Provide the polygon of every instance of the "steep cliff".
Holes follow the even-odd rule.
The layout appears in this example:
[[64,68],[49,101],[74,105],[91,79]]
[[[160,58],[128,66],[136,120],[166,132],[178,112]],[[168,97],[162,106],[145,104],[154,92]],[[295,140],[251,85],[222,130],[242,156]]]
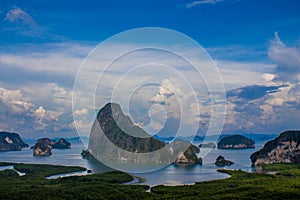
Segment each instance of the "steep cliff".
[[66,140],[67,139],[61,138],[57,141],[49,138],[39,138],[37,142],[32,148],[33,148],[33,155],[36,156],[51,156],[52,154],[52,149],[67,149],[71,148],[71,143]]
[[[105,159],[110,160],[124,161],[145,162],[159,163],[172,162],[179,158],[180,153],[184,152],[185,157],[188,159],[188,164],[200,163],[195,153],[195,148],[187,149],[192,145],[189,142],[177,140],[168,145],[146,133],[141,127],[134,125],[130,118],[123,113],[119,104],[113,103],[107,103],[98,113],[97,118],[94,123],[91,131],[88,150],[96,159],[101,160]],[[84,156],[88,158],[90,156]]]
[[24,142],[21,138],[17,133],[1,132],[0,133],[0,151],[19,151],[23,148],[29,147],[29,145],[25,143]]
[[57,142],[48,138],[40,138],[40,140],[39,138],[37,142],[33,147],[33,155],[36,156],[51,156],[52,154],[52,146]]
[[266,143],[262,149],[254,153],[250,156],[252,163],[252,165],[260,165],[264,164],[281,163],[300,163],[300,131],[286,131],[282,133],[276,138]]

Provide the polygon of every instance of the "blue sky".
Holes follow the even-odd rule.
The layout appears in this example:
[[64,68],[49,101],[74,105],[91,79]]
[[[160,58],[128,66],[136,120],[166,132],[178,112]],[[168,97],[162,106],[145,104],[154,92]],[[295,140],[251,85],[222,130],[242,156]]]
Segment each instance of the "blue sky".
[[[76,131],[73,124],[72,107],[72,94],[73,84],[78,69],[83,60],[98,43],[118,33],[129,29],[143,27],[160,27],[172,29],[181,32],[194,39],[204,47],[218,66],[223,77],[228,96],[227,107],[227,113],[223,133],[277,133],[286,129],[299,129],[300,99],[300,2],[296,0],[285,1],[281,0],[274,1],[242,0],[159,0],[147,1],[129,0],[95,1],[63,0],[59,1],[41,0],[24,1],[10,0],[1,0],[0,7],[0,115],[0,130],[19,132],[26,137],[55,136],[63,134],[67,136],[76,136]],[[205,112],[198,116],[209,116],[209,108],[201,108]],[[88,108],[83,108],[76,113],[83,116]],[[200,119],[202,124],[206,124],[206,119]],[[166,82],[169,87],[171,82]]]

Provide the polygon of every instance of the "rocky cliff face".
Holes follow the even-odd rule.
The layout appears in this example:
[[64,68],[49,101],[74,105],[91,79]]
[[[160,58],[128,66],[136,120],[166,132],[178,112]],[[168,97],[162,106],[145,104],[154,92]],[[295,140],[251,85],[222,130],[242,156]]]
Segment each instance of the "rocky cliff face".
[[1,132],[0,133],[0,151],[19,151],[23,148],[29,147],[29,145],[23,142],[23,141],[17,133]]
[[[91,131],[88,149],[96,159],[101,160],[106,159],[111,160],[124,161],[143,162],[162,163],[175,161],[180,153],[181,152],[185,152],[191,144],[187,142],[179,141],[174,141],[168,146],[163,142],[147,134],[141,127],[134,125],[130,118],[122,112],[120,105],[113,103],[107,103],[98,113],[97,118],[94,123]],[[194,152],[192,153],[184,154],[189,161],[186,163],[197,163],[198,159]],[[196,161],[191,162],[194,158],[196,157]],[[189,157],[192,155],[193,158]]]
[[54,150],[55,149],[67,149],[71,148],[71,143],[66,140],[67,139],[61,138],[52,146]]
[[233,164],[235,163],[229,160],[227,160],[222,156],[221,155],[217,157],[215,163],[216,166],[224,166],[228,165],[228,166]]
[[57,142],[48,138],[40,138],[42,139],[38,139],[37,143],[33,146],[33,155],[36,156],[51,156],[52,154],[51,149],[52,151],[52,145],[53,145]]
[[266,143],[262,149],[254,153],[250,156],[252,163],[252,165],[256,165],[255,166],[264,164],[281,163],[300,163],[300,131],[286,131],[282,133],[276,138]]
[[218,148],[221,149],[238,149],[251,148],[255,148],[255,142],[253,140],[241,135],[231,135],[233,136],[229,136],[222,139],[220,141],[218,144]]
[[179,151],[178,156],[174,163],[178,165],[193,165],[198,164],[202,165],[202,158],[198,158],[195,153],[195,152],[199,152],[199,150],[196,146],[192,145],[184,152],[180,152]]
[[32,148],[33,148],[33,155],[36,156],[51,156],[52,154],[52,149],[66,149],[71,148],[71,143],[64,139],[65,138],[60,138],[57,143],[55,140],[54,140],[47,138],[39,138],[37,142]]

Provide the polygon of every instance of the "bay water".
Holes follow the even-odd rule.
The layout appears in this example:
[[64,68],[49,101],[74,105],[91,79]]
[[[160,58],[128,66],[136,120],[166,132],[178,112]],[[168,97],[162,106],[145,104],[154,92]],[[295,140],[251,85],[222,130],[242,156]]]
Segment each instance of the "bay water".
[[[237,150],[221,149],[214,148],[203,160],[203,165],[187,166],[182,166],[170,165],[159,170],[145,173],[137,173],[132,175],[139,177],[143,182],[140,184],[155,185],[163,184],[166,185],[173,185],[192,184],[196,182],[226,178],[230,176],[216,171],[221,168],[214,165],[214,163],[217,157],[221,155],[235,163],[234,165],[223,167],[227,169],[241,169],[245,171],[254,172],[255,168],[251,167],[250,155],[262,147],[266,141],[256,142],[256,149],[241,149]],[[33,150],[29,148],[25,148],[20,151],[14,151],[0,152],[0,162],[34,163],[37,164],[50,164],[72,166],[81,166],[91,170],[93,173],[109,171],[111,170],[109,167],[94,161],[87,160],[82,158],[81,151],[86,148],[79,143],[77,144],[73,144],[71,149],[52,149],[52,155],[48,157],[33,157]]]

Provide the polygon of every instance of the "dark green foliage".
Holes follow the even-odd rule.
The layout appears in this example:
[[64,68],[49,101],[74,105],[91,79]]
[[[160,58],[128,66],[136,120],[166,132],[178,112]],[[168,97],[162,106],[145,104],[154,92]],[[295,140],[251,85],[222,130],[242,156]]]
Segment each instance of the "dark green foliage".
[[221,155],[217,157],[215,163],[216,166],[222,166],[231,165],[235,163],[229,160],[227,160],[222,156]]
[[269,171],[276,172],[276,175],[289,176],[289,177],[293,176],[297,176],[300,177],[300,164],[289,164],[279,163],[281,164],[264,165],[262,167],[264,172],[265,171]]
[[[100,174],[96,174],[79,177],[74,177],[62,178],[55,180],[49,180],[42,178],[33,178],[29,175],[21,177],[0,177],[0,193],[1,199],[57,199],[137,199],[215,199],[270,199],[274,200],[291,199],[300,199],[300,169],[299,165],[269,165],[263,166],[264,170],[275,170],[280,173],[287,170],[291,172],[291,176],[287,177],[282,175],[275,175],[250,173],[239,170],[230,170],[220,169],[219,172],[227,173],[231,175],[228,179],[200,182],[194,185],[178,186],[156,186],[151,188],[151,194],[145,191],[150,187],[142,185],[126,185],[118,184],[126,181],[133,180],[131,176],[122,172],[109,172]],[[54,172],[53,166],[42,165],[46,169],[48,168]],[[43,174],[36,171],[35,174]],[[33,166],[27,166],[28,169]],[[1,166],[5,163],[0,163]]]
[[83,176],[73,176],[61,178],[54,180],[57,182],[63,183],[70,182],[78,182],[98,183],[122,183],[129,182],[133,180],[133,177],[130,175],[126,173],[118,171],[110,171],[112,172],[107,172],[99,174],[100,173]]
[[49,165],[43,164],[32,164],[14,163],[10,163],[0,162],[0,166],[13,166],[15,170],[20,171],[18,172],[26,173],[25,177],[26,176],[31,177],[45,177],[53,175],[58,174],[73,172],[80,171],[84,171],[87,170],[83,167],[71,166]]
[[219,170],[219,172],[227,173],[231,175],[231,177],[227,179],[202,182],[187,186],[159,186],[153,187],[151,191],[156,195],[157,199],[299,199],[300,195],[300,177],[291,177],[287,178],[282,176],[271,175],[265,174],[249,173],[239,170],[232,171],[228,170]]
[[19,177],[18,173],[15,171],[11,169],[6,169],[1,171],[0,172],[0,178],[8,178],[15,177]]
[[121,172],[116,171],[99,174],[95,174],[78,177],[69,177],[52,180],[42,178],[42,176],[64,173],[78,170],[84,168],[78,167],[57,166],[51,165],[40,165],[5,163],[0,163],[0,166],[11,165],[18,169],[28,173],[27,175],[21,177],[17,176],[12,177],[6,175],[11,173],[12,170],[4,170],[1,173],[6,176],[0,177],[0,193],[1,199],[55,199],[53,200],[60,199],[138,199],[148,197],[150,195],[144,191],[149,187],[141,185],[122,185],[118,184],[134,180],[131,175]]
[[[246,146],[241,148],[254,148],[255,146],[255,142],[253,140],[241,135],[232,135],[221,139],[218,143],[218,147],[219,149],[228,148],[238,148],[240,147],[235,147],[233,146],[240,145],[244,145]],[[227,145],[233,147],[226,147]]]
[[[149,136],[143,129],[139,127],[134,125],[130,118],[123,113],[119,104],[113,103],[108,103],[100,110],[97,116],[97,120],[100,126],[107,137],[117,146],[122,149],[127,151],[140,153],[151,152],[163,148],[165,144],[161,141]],[[138,137],[131,136],[133,135],[138,136]]]
[[66,149],[71,148],[71,143],[65,139],[64,138],[60,138],[52,147],[54,148],[52,149]]

